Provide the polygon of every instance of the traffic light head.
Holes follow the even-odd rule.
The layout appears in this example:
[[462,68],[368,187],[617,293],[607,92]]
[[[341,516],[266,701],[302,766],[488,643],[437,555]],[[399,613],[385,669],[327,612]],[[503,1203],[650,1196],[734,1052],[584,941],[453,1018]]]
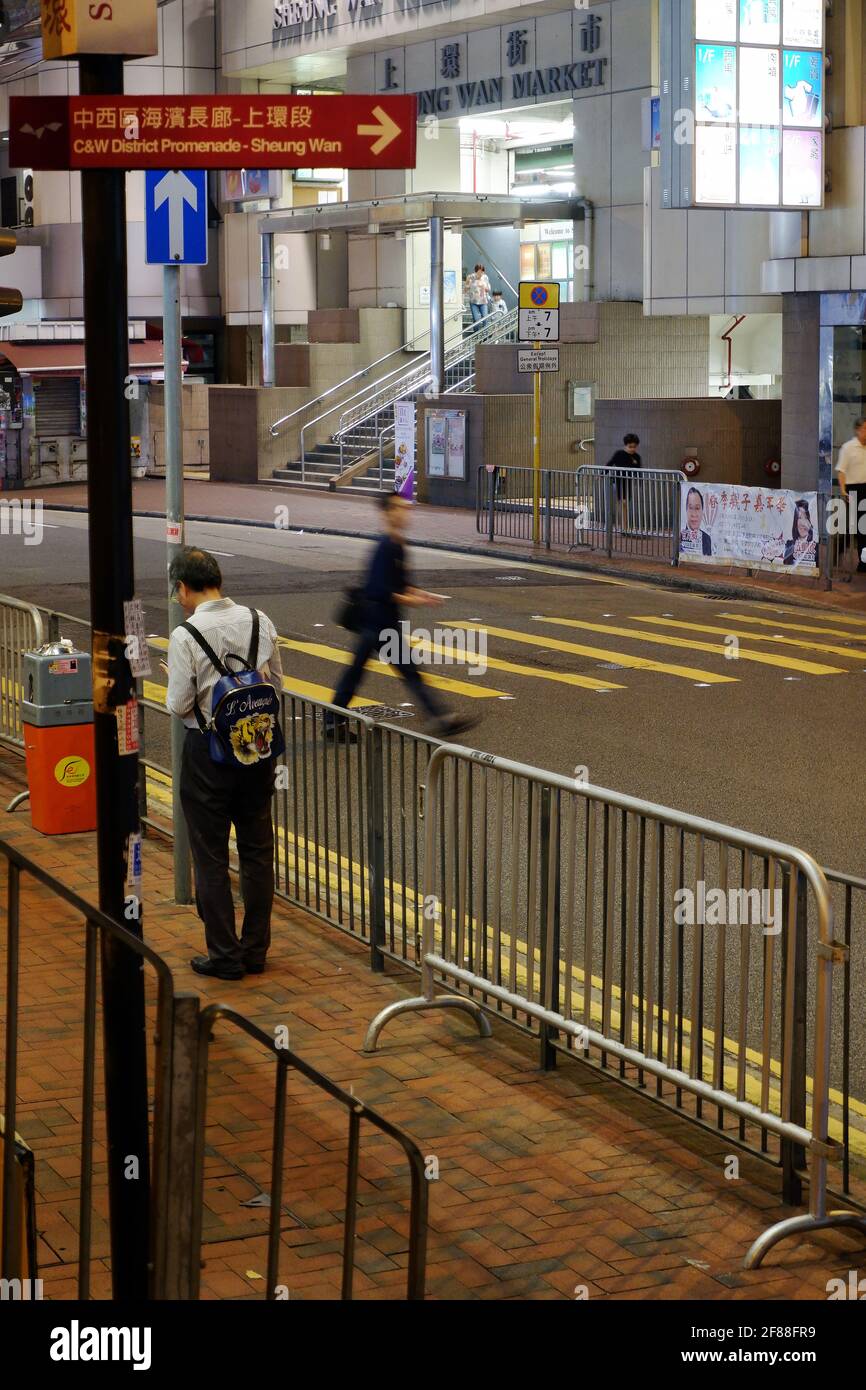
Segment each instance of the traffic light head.
[[[7,287],[0,287],[0,318],[20,312],[23,307],[23,298],[20,290]],[[0,256],[12,255],[17,248],[17,238],[14,232],[3,229],[0,233]]]

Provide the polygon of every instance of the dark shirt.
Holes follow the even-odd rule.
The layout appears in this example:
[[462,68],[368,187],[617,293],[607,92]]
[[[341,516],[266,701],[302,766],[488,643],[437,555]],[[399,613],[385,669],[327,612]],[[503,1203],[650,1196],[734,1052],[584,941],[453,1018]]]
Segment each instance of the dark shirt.
[[364,588],[364,598],[376,613],[394,614],[397,608],[395,596],[405,592],[410,583],[408,575],[403,544],[386,535],[380,538],[373,555]]
[[618,468],[641,468],[641,456],[637,453],[631,454],[623,449],[619,449],[609,461],[608,466]]

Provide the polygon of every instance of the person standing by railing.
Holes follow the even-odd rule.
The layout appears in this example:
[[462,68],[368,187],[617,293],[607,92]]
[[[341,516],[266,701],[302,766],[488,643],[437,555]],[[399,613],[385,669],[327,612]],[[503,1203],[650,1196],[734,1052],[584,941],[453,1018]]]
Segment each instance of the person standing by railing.
[[629,472],[619,472],[615,481],[617,497],[620,505],[622,531],[626,532],[629,522],[628,511],[632,485],[637,471],[643,465],[638,449],[640,441],[636,434],[629,433],[624,436],[622,449],[617,450],[609,461],[608,466],[619,470],[629,470]]
[[849,522],[849,532],[853,532],[857,555],[857,573],[866,572],[866,566],[861,556],[866,543],[866,518],[863,519],[864,531],[860,529],[860,507],[866,503],[866,418],[860,417],[855,421],[854,436],[841,447],[836,467],[842,497],[847,500],[850,496],[853,500],[853,525]]
[[[274,889],[274,841],[272,799],[275,771],[268,729],[266,740],[253,728],[254,742],[234,759],[218,761],[213,758],[208,720],[220,672],[205,647],[227,668],[231,656],[241,658],[281,695],[282,675],[276,629],[266,615],[222,597],[222,576],[216,557],[198,548],[185,548],[173,558],[169,572],[174,597],[189,616],[187,624],[173,629],[168,650],[166,707],[186,724],[181,773],[180,793],[195,869],[196,907],[204,925],[208,955],[190,961],[196,974],[237,981],[245,975],[262,973],[270,941],[270,926]],[[240,940],[236,934],[234,901],[229,873],[229,835],[234,824],[245,914]],[[263,717],[253,715],[245,722],[252,726]]]

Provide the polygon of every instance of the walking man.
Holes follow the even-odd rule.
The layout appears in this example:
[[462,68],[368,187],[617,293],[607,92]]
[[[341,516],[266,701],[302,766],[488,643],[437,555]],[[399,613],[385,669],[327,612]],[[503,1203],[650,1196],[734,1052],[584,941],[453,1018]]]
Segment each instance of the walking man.
[[866,572],[866,566],[862,558],[862,552],[866,544],[866,516],[864,516],[861,529],[860,507],[866,512],[866,446],[866,418],[860,417],[855,421],[854,436],[841,447],[836,467],[842,497],[846,499],[850,496],[854,503],[854,542],[857,554],[857,573]]
[[[195,871],[196,905],[204,926],[208,955],[191,960],[194,972],[228,981],[263,972],[270,941],[270,923],[274,889],[274,839],[271,804],[275,772],[273,757],[246,754],[247,766],[238,761],[213,761],[210,736],[201,726],[211,718],[212,696],[221,673],[186,625],[173,630],[169,644],[167,708],[187,725],[182,758],[180,793]],[[227,656],[243,659],[281,694],[282,676],[276,630],[267,616],[222,596],[222,575],[216,558],[204,550],[187,547],[172,560],[169,572],[175,598],[188,615],[188,623],[228,670]],[[243,928],[238,940],[229,868],[229,834],[234,824],[244,908]]]
[[[367,660],[387,642],[401,653],[394,664],[430,721],[436,734],[446,739],[468,730],[478,721],[473,718],[446,714],[409,655],[403,652],[400,606],[411,607],[442,604],[441,596],[413,587],[410,581],[405,555],[404,537],[411,505],[396,492],[384,493],[378,502],[384,514],[385,532],[377,543],[360,596],[358,637],[352,663],[347,666],[330,703],[346,709],[360,684]],[[351,737],[344,722],[338,724],[334,716],[325,716],[325,728],[329,736]]]

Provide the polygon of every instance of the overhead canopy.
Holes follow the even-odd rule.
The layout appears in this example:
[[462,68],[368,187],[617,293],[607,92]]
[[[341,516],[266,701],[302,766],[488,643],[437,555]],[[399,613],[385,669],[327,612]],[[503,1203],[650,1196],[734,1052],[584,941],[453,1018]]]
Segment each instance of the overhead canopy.
[[328,204],[273,211],[262,216],[259,222],[259,232],[279,234],[334,230],[365,232],[372,226],[383,233],[427,231],[431,217],[443,218],[446,227],[464,224],[471,227],[512,225],[516,223],[570,221],[584,217],[585,202],[580,199],[524,199],[515,196],[424,192],[341,204]]
[[[7,358],[19,373],[34,375],[83,375],[85,371],[85,352],[83,343],[53,342],[37,342],[17,343],[2,341],[0,345],[0,356]],[[147,340],[129,343],[129,367],[135,371],[162,370],[164,366],[162,341]]]

